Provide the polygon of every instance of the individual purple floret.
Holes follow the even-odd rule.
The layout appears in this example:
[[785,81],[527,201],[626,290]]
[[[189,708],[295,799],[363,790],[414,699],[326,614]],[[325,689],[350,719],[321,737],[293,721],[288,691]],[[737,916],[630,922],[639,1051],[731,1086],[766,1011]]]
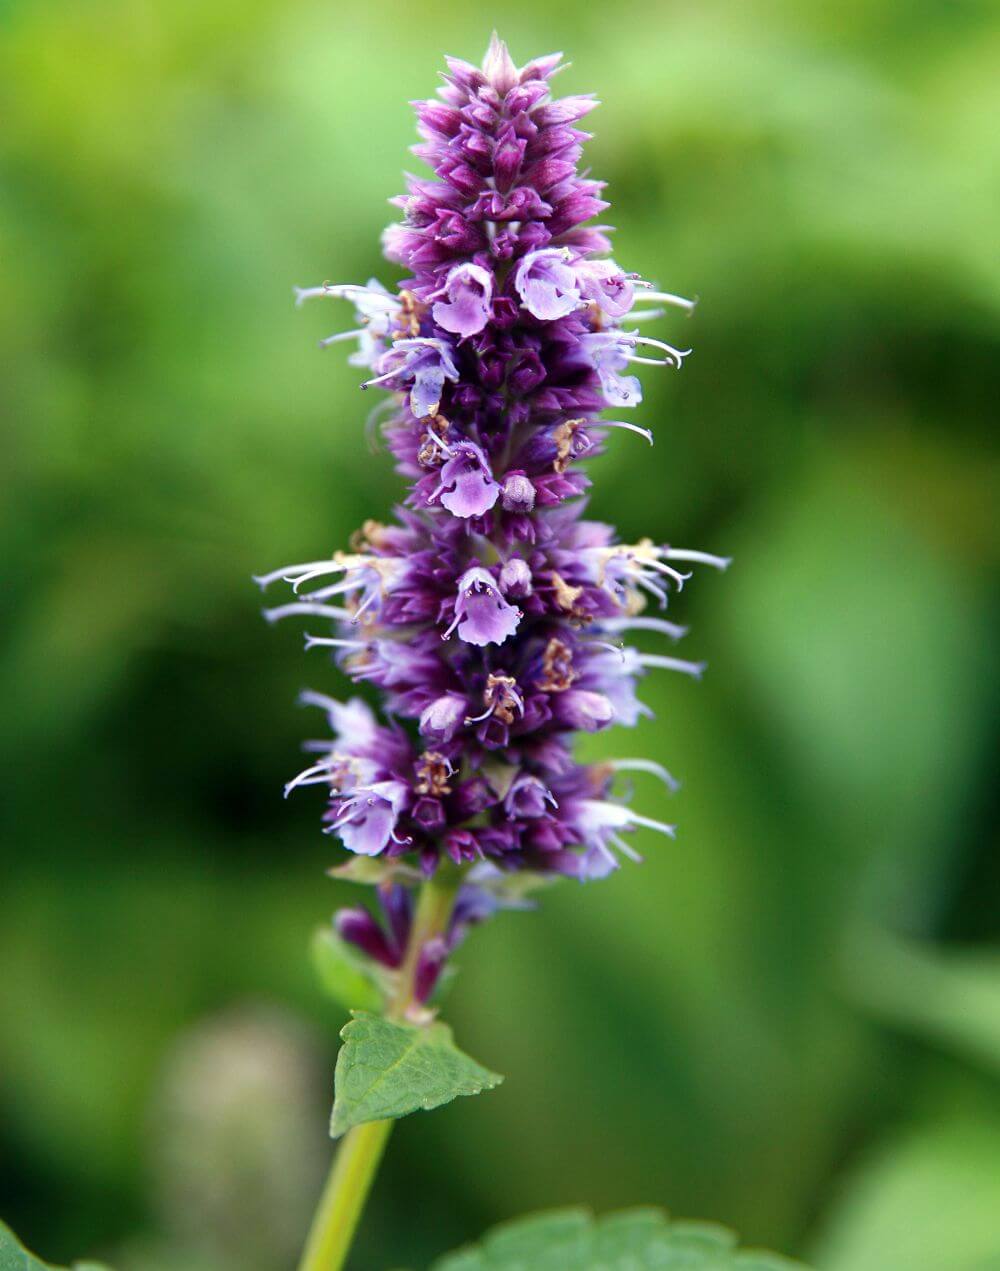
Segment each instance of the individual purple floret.
[[[408,178],[408,193],[395,200],[403,215],[384,234],[385,255],[407,275],[393,291],[375,281],[299,289],[297,297],[348,301],[354,324],[321,342],[357,341],[351,362],[368,368],[365,384],[393,393],[376,414],[409,492],[390,525],[367,521],[344,553],[275,571],[258,581],[290,583],[292,595],[267,616],[309,618],[308,647],[326,647],[351,681],[372,685],[385,723],[357,697],[345,705],[315,693],[303,699],[325,713],[330,736],[307,744],[314,761],[287,786],[319,785],[327,796],[324,829],[350,852],[433,873],[441,863],[598,879],[635,854],[627,837],[639,827],[671,835],[674,827],[632,811],[616,778],[624,770],[648,773],[674,789],[671,773],[649,760],[580,764],[573,756],[574,735],[637,722],[650,713],[636,694],[641,677],[657,668],[699,677],[703,664],[623,644],[634,630],[676,642],[685,630],[657,614],[698,563],[725,569],[725,558],[650,542],[620,543],[611,527],[585,519],[586,459],[600,452],[614,428],[653,438],[648,427],[601,414],[641,403],[638,366],[680,367],[687,351],[640,333],[641,324],[692,303],[654,287],[614,263],[605,229],[589,223],[606,208],[602,184],[581,173],[582,120],[597,104],[589,95],[552,99],[549,86],[561,58],[552,54],[518,69],[495,36],[481,68],[451,58],[437,99],[417,104],[419,155],[433,175]],[[398,965],[409,919],[409,898],[393,889],[381,892],[385,920],[350,909],[336,919],[342,935],[388,966]],[[448,934],[421,955],[420,992],[425,998],[463,922],[461,901]]]

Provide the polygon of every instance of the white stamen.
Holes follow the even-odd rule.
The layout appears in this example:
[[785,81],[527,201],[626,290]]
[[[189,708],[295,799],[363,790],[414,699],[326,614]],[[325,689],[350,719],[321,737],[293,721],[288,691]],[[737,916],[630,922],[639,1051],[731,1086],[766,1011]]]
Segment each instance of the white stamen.
[[632,336],[635,345],[643,345],[660,349],[666,356],[667,361],[679,369],[685,357],[691,353],[692,349],[680,350],[664,342],[649,337],[639,336]]
[[615,833],[610,833],[608,837],[610,842],[614,844],[626,857],[635,863],[642,863],[643,859],[641,855],[619,835]]
[[676,836],[676,826],[664,823],[641,815],[630,810],[629,813],[629,820],[633,822],[638,826],[651,829],[664,834],[672,838]]
[[626,429],[644,437],[651,446],[654,440],[651,430],[626,421],[612,421],[600,419],[594,421],[593,427],[616,427]]
[[[697,303],[697,299],[691,300],[672,293],[668,293],[651,289],[651,284],[636,281],[635,285],[643,290],[636,296],[636,300],[646,301],[678,307],[689,313],[693,311]],[[634,316],[630,314],[630,318]]]
[[362,650],[370,646],[368,641],[352,640],[330,637],[316,637],[306,633],[304,646],[306,650],[316,647],[329,647]]
[[615,771],[637,771],[644,772],[659,778],[671,793],[675,793],[680,787],[680,783],[663,765],[651,760],[639,758],[614,760],[611,765]]
[[601,625],[611,632],[621,632],[632,629],[656,631],[675,641],[684,637],[688,633],[688,628],[665,620],[652,617],[636,616],[605,619],[601,619]]
[[450,457],[454,454],[454,450],[439,436],[433,428],[427,430],[427,438],[439,446],[445,454]]
[[336,343],[357,338],[363,334],[363,330],[351,330],[344,332],[336,333],[319,341],[319,348],[326,348],[331,346]]
[[587,644],[592,647],[601,648],[619,656],[623,663],[626,659],[624,644],[613,644],[609,642],[598,640],[588,640]]
[[268,622],[274,622],[286,617],[302,615],[317,616],[342,621],[348,621],[352,616],[346,609],[334,606],[297,601],[281,606],[263,611],[263,615]]
[[666,608],[668,601],[668,597],[666,591],[657,585],[654,581],[644,574],[639,574],[635,580],[638,586],[642,588],[658,598],[661,608]]
[[732,561],[732,557],[723,557],[695,550],[670,548],[663,549],[665,556],[669,559],[695,563],[702,563],[723,571],[727,569]]
[[299,571],[306,572],[319,569],[332,564],[331,560],[310,562],[302,565],[286,566],[263,575],[254,575],[253,579],[262,589],[279,580],[290,581],[290,575],[296,575]]
[[684,582],[688,580],[693,576],[689,573],[683,574],[667,565],[663,561],[654,559],[645,559],[641,564],[657,570],[669,576],[675,581],[678,591],[682,591]]
[[401,373],[403,368],[397,368],[377,377],[361,383],[360,388],[365,390],[373,386],[377,386],[394,378]]
[[342,704],[328,695],[312,690],[303,690],[299,695],[297,701],[300,706],[314,706],[329,712],[333,712],[339,710]]
[[348,578],[312,592],[307,592],[303,598],[303,604],[306,600],[313,601],[320,601],[332,596],[344,594],[364,586],[364,580],[360,578]]
[[706,662],[695,662],[654,654],[638,654],[638,661],[641,666],[653,669],[664,669],[676,671],[689,675],[693,678],[700,679],[706,668]]
[[318,764],[304,770],[284,785],[284,795],[286,799],[292,790],[303,785],[321,783],[324,779],[328,782],[333,778],[328,764]]

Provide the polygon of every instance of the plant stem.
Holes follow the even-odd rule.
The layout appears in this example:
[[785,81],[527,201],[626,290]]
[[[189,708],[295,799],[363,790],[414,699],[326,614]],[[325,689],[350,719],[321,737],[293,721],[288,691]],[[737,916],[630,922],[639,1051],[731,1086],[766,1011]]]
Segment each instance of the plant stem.
[[[393,1120],[380,1120],[355,1126],[347,1133],[339,1147],[316,1211],[298,1271],[342,1271],[393,1124]],[[414,1002],[414,978],[421,949],[427,940],[446,932],[460,882],[460,873],[441,867],[434,876],[422,885],[406,951],[399,973],[397,990],[386,1009],[386,1018],[402,1021]]]
[[300,1271],[339,1271],[346,1259],[367,1197],[393,1124],[392,1120],[382,1120],[356,1126],[349,1131],[337,1151],[334,1162],[322,1194],[300,1265]]

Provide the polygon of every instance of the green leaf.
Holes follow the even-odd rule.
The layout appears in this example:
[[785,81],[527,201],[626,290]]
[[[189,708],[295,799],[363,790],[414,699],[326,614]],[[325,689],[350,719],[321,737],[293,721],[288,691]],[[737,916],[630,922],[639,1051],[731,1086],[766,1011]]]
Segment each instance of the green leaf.
[[671,1222],[661,1210],[644,1208],[613,1213],[597,1219],[584,1209],[569,1209],[534,1215],[499,1226],[485,1236],[480,1245],[453,1252],[437,1261],[431,1271],[563,1271],[564,1267],[579,1271],[791,1271],[798,1265],[771,1253],[737,1251],[735,1237],[723,1228],[708,1224]]
[[455,1046],[450,1028],[439,1021],[423,1026],[395,1023],[365,1012],[354,1011],[354,1017],[340,1033],[344,1043],[337,1060],[335,1079],[336,1092],[330,1132],[334,1139],[356,1124],[387,1118],[398,1118],[419,1109],[430,1110],[461,1096],[474,1095],[497,1086],[503,1078],[478,1064]]
[[360,1009],[374,1011],[382,1010],[384,995],[375,978],[376,973],[332,928],[324,927],[314,933],[311,948],[313,963],[324,992],[347,1010]]
[[[23,1247],[9,1227],[0,1220],[0,1271],[61,1271],[61,1269],[42,1262]],[[74,1263],[72,1271],[109,1271],[97,1263]]]

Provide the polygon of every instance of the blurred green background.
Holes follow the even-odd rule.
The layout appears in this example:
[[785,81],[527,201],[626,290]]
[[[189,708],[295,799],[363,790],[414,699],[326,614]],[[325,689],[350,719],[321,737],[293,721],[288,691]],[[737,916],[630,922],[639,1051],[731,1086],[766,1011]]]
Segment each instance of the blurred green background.
[[344,693],[344,681],[290,629],[265,627],[250,572],[331,551],[401,495],[387,455],[366,450],[357,372],[314,344],[342,315],[291,306],[291,284],[395,276],[377,250],[415,131],[407,100],[432,93],[444,51],[477,60],[495,24],[519,61],[561,47],[573,61],[559,88],[600,93],[588,159],[610,186],[619,262],[701,302],[694,318],[662,329],[696,349],[681,375],[650,372],[640,420],[656,429],[656,449],[618,433],[598,468],[593,510],[624,533],[734,554],[729,575],[702,574],[675,606],[712,669],[702,686],[660,675],[646,684],[657,721],[601,738],[592,751],[660,757],[685,781],[675,801],[643,788],[642,810],[680,821],[678,842],[646,841],[647,861],[600,885],[547,892],[539,915],[506,914],[468,941],[448,1012],[463,1046],[509,1076],[500,1091],[400,1124],[352,1265],[361,1271],[426,1261],[495,1221],[542,1205],[660,1203],[810,1259],[823,1271],[986,1271],[1000,1267],[1000,868],[992,836],[997,678],[991,650],[999,459],[989,437],[1000,391],[1000,8],[971,0],[703,0],[699,3],[346,5],[316,0],[9,0],[0,7],[0,308],[2,451],[0,634],[3,872],[0,912],[0,1213],[48,1258],[100,1254],[126,1271],[280,1271],[290,1265],[324,1165],[338,1015],[321,997],[306,959],[309,935],[345,897],[322,874],[333,859],[309,794],[281,802],[307,724],[292,703],[303,685]]

